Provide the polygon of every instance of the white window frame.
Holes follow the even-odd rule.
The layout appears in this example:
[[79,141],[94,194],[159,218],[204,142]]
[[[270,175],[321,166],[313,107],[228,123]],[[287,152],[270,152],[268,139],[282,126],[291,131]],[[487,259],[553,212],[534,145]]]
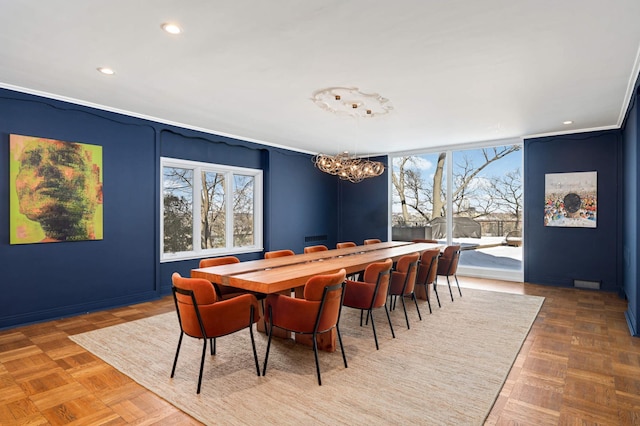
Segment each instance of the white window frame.
[[[165,157],[161,157],[160,180],[160,261],[164,262],[247,253],[263,251],[263,170],[177,159]],[[164,167],[188,169],[193,170],[193,201],[192,205],[193,211],[193,250],[184,252],[172,253],[164,253]],[[200,176],[202,172],[225,174],[225,180],[226,214],[226,246],[222,248],[201,249],[201,225],[200,216],[201,202],[199,194],[202,189]],[[254,209],[254,244],[250,246],[233,247],[233,232],[234,228],[233,217],[233,175],[253,176],[254,180],[254,195],[253,199]]]

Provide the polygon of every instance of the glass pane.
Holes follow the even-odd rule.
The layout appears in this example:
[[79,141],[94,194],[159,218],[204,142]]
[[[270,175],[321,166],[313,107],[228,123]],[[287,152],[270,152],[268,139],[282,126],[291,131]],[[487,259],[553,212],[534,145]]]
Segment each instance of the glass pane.
[[226,247],[226,230],[225,179],[224,174],[212,172],[202,172],[201,211],[201,249],[214,248],[222,248]]
[[167,167],[163,167],[163,195],[164,209],[163,214],[164,234],[163,249],[164,253],[173,253],[193,250],[193,170],[181,168]]
[[234,175],[234,203],[233,207],[234,221],[234,246],[237,247],[254,245],[254,176]]
[[[434,229],[432,223],[439,222],[446,211],[446,152],[438,153],[398,157],[393,158],[392,189],[392,240],[410,241],[416,239],[447,238],[433,234]],[[441,228],[438,224],[435,231],[440,232]]]
[[453,152],[453,179],[452,197],[453,211],[453,241],[460,244],[467,250],[463,251],[460,260],[460,266],[485,267],[499,269],[522,270],[522,262],[522,178],[520,168],[522,161],[522,153],[520,145],[510,145]]

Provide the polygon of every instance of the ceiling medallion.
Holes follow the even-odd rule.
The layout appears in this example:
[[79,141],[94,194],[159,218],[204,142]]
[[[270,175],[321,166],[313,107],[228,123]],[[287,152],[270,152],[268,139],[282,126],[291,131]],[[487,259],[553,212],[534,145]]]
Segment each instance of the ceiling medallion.
[[[312,101],[321,108],[338,115],[346,115],[358,118],[369,118],[389,113],[393,109],[388,100],[376,93],[371,94],[363,93],[356,88],[336,87],[331,87],[313,92]],[[314,165],[320,170],[326,173],[338,176],[341,180],[347,180],[353,183],[357,183],[367,178],[380,176],[386,168],[383,163],[351,155],[346,151],[340,154],[332,156],[320,153],[313,157]]]

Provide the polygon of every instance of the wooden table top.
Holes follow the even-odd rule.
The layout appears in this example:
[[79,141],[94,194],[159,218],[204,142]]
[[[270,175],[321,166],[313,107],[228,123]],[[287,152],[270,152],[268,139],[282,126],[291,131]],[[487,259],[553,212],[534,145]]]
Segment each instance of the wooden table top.
[[316,275],[334,273],[344,268],[348,274],[354,273],[364,270],[368,264],[390,258],[394,261],[407,254],[442,247],[440,244],[400,242],[396,241],[339,249],[283,257],[271,259],[264,259],[214,267],[193,269],[190,273],[192,277],[204,278],[215,283],[232,286],[262,293],[275,293],[304,285],[308,279]]

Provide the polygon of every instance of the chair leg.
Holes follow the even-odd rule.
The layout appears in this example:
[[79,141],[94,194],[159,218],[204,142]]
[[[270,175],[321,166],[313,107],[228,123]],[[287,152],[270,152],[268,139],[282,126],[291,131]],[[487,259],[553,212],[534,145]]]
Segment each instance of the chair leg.
[[438,304],[438,307],[441,308],[441,304],[439,299],[439,295],[437,289],[437,281],[435,281],[433,285],[435,295],[436,295],[437,300]]
[[172,369],[170,378],[171,377],[172,379],[174,376],[178,358],[179,353],[181,346],[182,340],[184,333],[185,332],[181,331],[178,343],[176,352]]
[[203,368],[204,364],[207,345],[207,340],[205,337],[203,340],[203,347],[200,366],[199,376],[197,388],[197,394],[199,394],[201,389],[201,385],[203,373]]
[[462,297],[462,295],[461,291],[457,277],[457,275],[454,275],[454,277],[456,281],[457,286],[459,291],[460,297]]
[[216,355],[216,338],[211,338],[210,341],[211,346],[210,351],[211,351],[211,355]]
[[413,294],[412,292],[411,296],[416,306],[417,312],[418,312],[419,320],[422,321],[422,319],[420,311],[418,306],[417,299],[414,292]]
[[314,354],[316,365],[316,369],[318,381],[319,386],[321,386],[321,376],[319,364],[318,354],[317,341],[316,337],[317,337],[316,333],[313,333],[313,346]]
[[[266,371],[268,359],[270,348],[272,336],[273,327],[273,323],[274,322],[270,321],[269,326],[268,341],[263,368],[262,375],[264,376],[266,375]],[[271,320],[271,306],[269,306],[270,313],[269,317]]]
[[405,298],[403,294],[401,297],[401,300],[404,313],[407,326],[408,329],[410,329],[410,327],[407,313],[406,309],[406,305],[404,300]]
[[[379,348],[376,331],[374,322],[371,310],[370,309],[367,315],[367,317],[368,319],[370,315],[371,316],[371,320],[374,337],[376,348],[378,351],[379,349]],[[386,304],[385,307],[386,309]]]
[[253,328],[254,310],[252,306],[251,310],[249,328],[252,346],[255,364],[256,365],[257,375],[260,376],[260,371],[256,348],[253,331]]
[[384,306],[385,310],[388,320],[392,334],[392,337],[395,338],[395,335],[391,321],[388,309],[387,308],[386,303]]
[[[363,314],[364,310],[361,310],[360,323],[361,328],[363,324]],[[368,321],[368,317],[367,315],[367,319]]]
[[449,278],[449,276],[447,276],[447,281],[450,294],[451,298],[452,303],[454,301],[452,293],[451,286]]
[[336,329],[340,345],[345,368],[348,368],[347,361],[343,345],[339,328],[339,327],[336,323]]
[[432,314],[432,308],[430,302],[429,285],[430,284],[424,284],[425,290],[426,298],[428,305],[429,309],[429,313]]

